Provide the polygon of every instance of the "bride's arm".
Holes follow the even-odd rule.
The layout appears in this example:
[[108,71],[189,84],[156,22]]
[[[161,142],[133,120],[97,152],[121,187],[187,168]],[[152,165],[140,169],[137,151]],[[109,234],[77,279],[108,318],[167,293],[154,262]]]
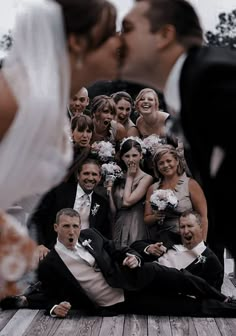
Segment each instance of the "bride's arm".
[[0,142],[12,123],[14,119],[17,109],[17,105],[16,100],[11,91],[2,73],[0,71]]

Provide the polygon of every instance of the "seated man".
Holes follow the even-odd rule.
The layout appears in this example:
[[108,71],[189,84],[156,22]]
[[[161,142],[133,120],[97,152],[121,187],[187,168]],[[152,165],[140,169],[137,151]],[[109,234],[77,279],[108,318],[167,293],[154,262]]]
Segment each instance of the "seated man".
[[63,208],[73,208],[80,212],[82,229],[94,227],[105,236],[108,238],[110,237],[110,227],[108,215],[108,211],[109,205],[107,200],[95,192],[94,190],[101,178],[101,174],[100,165],[94,159],[85,159],[78,169],[78,179],[77,183],[64,182],[45,195],[31,219],[32,224],[35,225],[38,233],[39,253],[39,259],[43,259],[56,242],[56,234],[53,227],[57,212]]
[[181,214],[179,222],[180,233],[182,242],[182,245],[175,245],[167,251],[164,245],[160,242],[142,241],[142,240],[134,242],[131,246],[132,248],[141,254],[145,261],[156,261],[161,265],[178,269],[185,269],[193,274],[203,278],[210,284],[219,290],[220,290],[223,282],[224,275],[224,271],[222,266],[216,255],[207,247],[205,245],[202,239],[202,234],[201,217],[195,210],[188,210]]
[[[109,314],[128,313],[167,315],[212,316],[236,316],[236,303],[231,300],[211,286],[204,280],[189,273],[159,265],[155,262],[143,263],[138,253],[128,247],[116,247],[113,241],[108,240],[95,229],[87,229],[80,231],[81,224],[79,214],[73,209],[62,209],[57,214],[54,228],[57,233],[57,242],[55,246],[41,262],[38,270],[43,292],[38,294],[40,299],[40,295],[44,295],[44,301],[36,301],[36,293],[21,298],[24,307],[33,308],[42,308],[42,303],[46,303],[51,316],[60,317],[65,317],[71,308],[85,308],[90,313],[105,315]],[[188,294],[197,298],[189,297]]]

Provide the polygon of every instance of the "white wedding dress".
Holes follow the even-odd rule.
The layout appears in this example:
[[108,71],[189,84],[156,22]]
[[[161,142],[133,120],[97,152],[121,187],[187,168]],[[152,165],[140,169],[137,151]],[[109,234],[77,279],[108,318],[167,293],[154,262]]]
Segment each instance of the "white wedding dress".
[[63,25],[63,19],[60,6],[55,2],[47,0],[21,0],[16,17],[16,21],[13,32],[13,44],[3,65],[2,72],[18,103],[18,110],[12,124],[0,143],[0,209],[6,209],[23,198],[38,194],[43,194],[61,181],[72,158],[72,150],[66,130],[68,123],[66,115],[70,86],[70,74],[66,43]]

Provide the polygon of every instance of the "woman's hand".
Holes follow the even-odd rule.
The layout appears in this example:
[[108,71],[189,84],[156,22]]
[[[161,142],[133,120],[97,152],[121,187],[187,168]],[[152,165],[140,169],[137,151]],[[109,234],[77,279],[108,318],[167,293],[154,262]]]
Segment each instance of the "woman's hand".
[[153,215],[156,221],[157,221],[161,224],[163,224],[164,218],[165,220],[165,215],[164,211],[155,210],[151,210],[153,211]]
[[111,179],[107,179],[109,180],[105,180],[104,185],[105,189],[106,187],[107,193],[108,194],[110,194],[112,189],[113,184],[113,180]]
[[128,162],[128,163],[127,178],[128,176],[132,177],[135,177],[138,170],[138,168],[135,162]]

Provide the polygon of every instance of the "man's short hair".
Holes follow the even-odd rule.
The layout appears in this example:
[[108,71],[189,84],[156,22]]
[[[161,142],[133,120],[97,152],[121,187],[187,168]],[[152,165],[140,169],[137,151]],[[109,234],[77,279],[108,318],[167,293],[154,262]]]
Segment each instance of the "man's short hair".
[[180,218],[183,217],[185,218],[191,215],[192,215],[196,218],[196,222],[201,226],[201,216],[197,211],[192,209],[189,209],[185,211],[180,215]]
[[62,209],[61,210],[57,212],[56,217],[56,224],[59,224],[60,218],[63,215],[71,217],[78,217],[80,221],[80,216],[78,212],[75,210],[71,208],[64,208]]
[[83,166],[86,164],[93,164],[98,166],[99,168],[100,174],[101,172],[101,167],[100,163],[96,160],[92,158],[88,158],[86,159],[80,163],[80,166],[79,164],[77,173],[79,174],[82,170]]
[[203,42],[203,31],[200,23],[199,18],[194,8],[188,1],[184,0],[145,0],[150,3],[150,7],[146,14],[146,16],[150,23],[151,28],[151,32],[156,32],[163,26],[167,24],[174,25],[176,32],[176,38],[180,43],[186,47],[190,47],[196,45],[201,45]]

